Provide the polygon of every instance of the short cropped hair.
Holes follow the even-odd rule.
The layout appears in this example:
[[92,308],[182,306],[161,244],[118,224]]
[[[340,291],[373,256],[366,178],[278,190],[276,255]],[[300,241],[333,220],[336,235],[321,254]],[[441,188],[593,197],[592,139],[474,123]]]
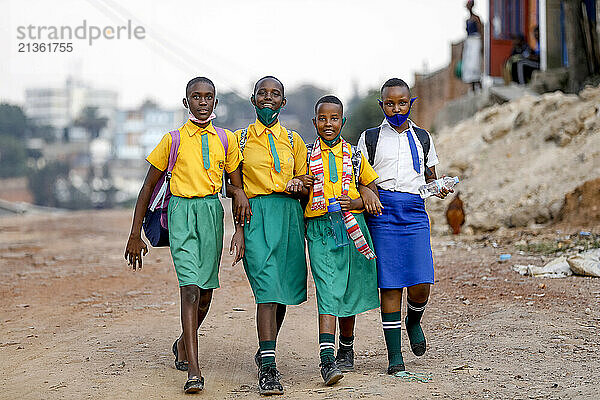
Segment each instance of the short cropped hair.
[[322,97],[316,102],[315,107],[315,114],[317,113],[317,109],[319,105],[325,103],[336,104],[340,106],[343,114],[343,105],[340,99],[337,97],[333,95],[327,95]]
[[380,94],[381,93],[382,95],[384,88],[389,87],[405,87],[409,92],[410,94],[410,88],[408,84],[404,81],[402,79],[396,78],[391,78],[386,81],[381,88]]
[[277,78],[274,76],[269,75],[265,76],[256,81],[254,88],[253,94],[256,94],[258,86],[259,83],[263,80],[268,79],[272,79],[276,81],[281,85],[282,91],[282,95],[284,98],[284,86],[282,82]]
[[188,82],[186,86],[186,96],[193,85],[199,82],[206,83],[210,85],[213,89],[214,90],[216,96],[216,89],[214,83],[209,78],[203,77],[195,77]]

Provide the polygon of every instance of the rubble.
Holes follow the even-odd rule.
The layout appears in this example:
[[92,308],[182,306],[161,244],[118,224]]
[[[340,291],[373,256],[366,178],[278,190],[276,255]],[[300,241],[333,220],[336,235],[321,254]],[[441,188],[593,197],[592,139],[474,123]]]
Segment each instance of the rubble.
[[[557,92],[534,96],[528,95],[513,101],[483,109],[471,118],[451,127],[443,129],[432,137],[442,164],[437,167],[438,176],[458,174],[462,182],[457,188],[464,203],[466,218],[465,228],[471,228],[475,233],[495,230],[501,227],[523,227],[546,223],[557,220],[565,202],[565,196],[583,183],[600,177],[600,86],[586,88],[578,95]],[[449,201],[427,200],[427,209],[431,216],[433,232],[448,232],[443,214]]]

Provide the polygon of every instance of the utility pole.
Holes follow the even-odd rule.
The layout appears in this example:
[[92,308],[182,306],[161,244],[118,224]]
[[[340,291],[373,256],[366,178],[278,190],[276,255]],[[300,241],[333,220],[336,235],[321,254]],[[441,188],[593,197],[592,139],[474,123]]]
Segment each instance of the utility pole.
[[586,43],[583,29],[584,25],[582,7],[585,4],[580,0],[563,0],[564,11],[565,35],[568,58],[569,81],[568,88],[568,92],[577,92],[582,88],[584,80],[591,74],[589,67],[588,57],[590,57],[586,49]]

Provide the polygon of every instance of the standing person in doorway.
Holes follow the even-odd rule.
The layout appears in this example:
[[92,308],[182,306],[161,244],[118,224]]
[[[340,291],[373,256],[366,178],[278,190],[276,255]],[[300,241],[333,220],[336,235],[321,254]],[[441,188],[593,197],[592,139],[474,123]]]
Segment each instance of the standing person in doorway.
[[467,37],[464,42],[463,46],[461,74],[463,82],[471,84],[473,92],[477,88],[481,89],[481,63],[483,51],[483,25],[479,16],[473,13],[474,0],[469,0],[465,6],[469,12],[469,17],[466,22]]

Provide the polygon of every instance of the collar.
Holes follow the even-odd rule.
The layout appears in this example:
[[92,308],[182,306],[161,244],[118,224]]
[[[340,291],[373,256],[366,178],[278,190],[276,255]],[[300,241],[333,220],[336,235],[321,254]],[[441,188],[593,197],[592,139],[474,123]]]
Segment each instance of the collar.
[[267,130],[269,131],[278,139],[280,135],[282,129],[283,129],[278,119],[276,123],[276,124],[269,128],[260,122],[257,118],[254,124],[254,129],[257,136],[260,136],[263,132]]
[[335,154],[335,155],[339,155],[343,154],[342,140],[332,147],[330,147],[324,142],[322,138],[319,138],[320,143],[321,147],[321,151],[329,151]]
[[184,129],[188,131],[187,132],[190,137],[199,132],[202,134],[206,132],[209,132],[213,134],[217,134],[217,133],[211,121],[206,128],[201,128],[196,125],[190,120],[188,120],[184,125]]
[[[385,117],[380,125],[380,131],[384,128],[390,129],[392,131],[397,134],[398,134],[394,127],[391,126]],[[407,131],[410,131],[414,133],[413,127],[416,126],[413,121],[410,118],[406,121],[408,121],[408,128],[401,133],[403,133]]]

